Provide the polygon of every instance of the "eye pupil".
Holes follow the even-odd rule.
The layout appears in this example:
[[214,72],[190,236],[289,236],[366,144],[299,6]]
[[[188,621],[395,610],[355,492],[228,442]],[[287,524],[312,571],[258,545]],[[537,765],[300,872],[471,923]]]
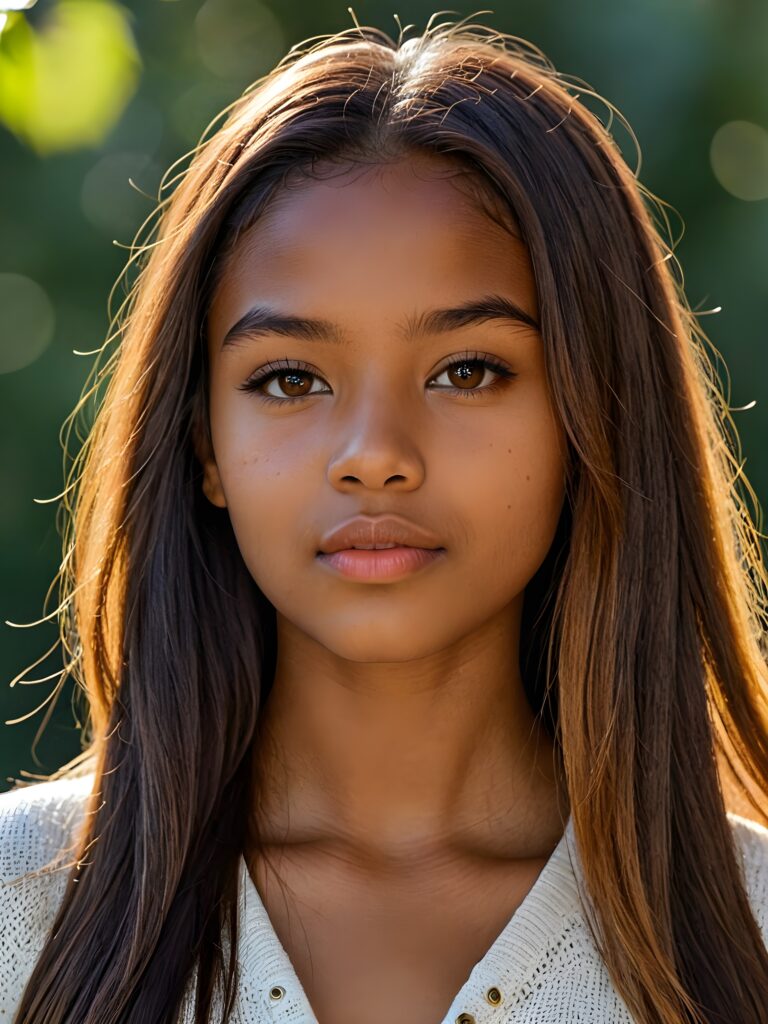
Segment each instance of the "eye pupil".
[[484,374],[484,367],[475,362],[469,361],[454,364],[447,372],[458,375],[461,384],[473,386],[481,382]]
[[[292,370],[279,375],[279,379],[281,382],[281,387],[284,387],[281,381],[289,381],[288,387],[286,393],[291,397],[299,397],[306,393],[307,379],[308,375],[301,371]],[[291,391],[291,388],[298,388],[298,394]],[[302,384],[304,388],[302,391]]]

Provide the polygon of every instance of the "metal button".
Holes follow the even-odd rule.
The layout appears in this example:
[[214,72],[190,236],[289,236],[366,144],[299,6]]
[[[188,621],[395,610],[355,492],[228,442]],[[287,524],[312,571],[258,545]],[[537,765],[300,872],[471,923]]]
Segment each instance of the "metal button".
[[493,1005],[498,1005],[502,1000],[502,996],[500,990],[495,986],[488,989],[486,993],[486,1000]]
[[278,985],[271,988],[269,994],[271,999],[275,1001],[279,1000],[283,997],[285,993],[285,989],[281,986]]
[[456,1019],[456,1024],[476,1024],[475,1017],[469,1013],[463,1012]]

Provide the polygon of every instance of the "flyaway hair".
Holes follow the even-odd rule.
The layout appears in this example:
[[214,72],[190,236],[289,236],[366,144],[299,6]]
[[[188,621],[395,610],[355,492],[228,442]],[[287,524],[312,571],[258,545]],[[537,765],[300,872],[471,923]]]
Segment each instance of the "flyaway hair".
[[[768,821],[768,581],[733,423],[706,337],[685,299],[662,205],[642,186],[609,131],[615,110],[579,80],[560,74],[533,44],[465,20],[432,24],[411,39],[359,26],[296,46],[209,126],[184,169],[169,168],[123,273],[138,271],[100,355],[68,428],[104,384],[95,419],[66,479],[59,616],[66,677],[73,677],[87,708],[82,754],[55,776],[94,770],[96,780],[84,826],[63,857],[70,875],[63,900],[15,1017],[16,1024],[171,1024],[179,1013],[186,985],[196,979],[196,1022],[227,1020],[237,988],[237,871],[251,800],[251,765],[275,660],[274,611],[247,571],[226,513],[204,498],[194,439],[208,431],[204,317],[226,253],[282,189],[355,165],[433,153],[493,216],[511,219],[531,252],[549,385],[568,440],[567,498],[553,549],[526,590],[520,649],[526,692],[557,742],[588,894],[591,926],[613,982],[639,1024],[768,1024],[768,957],[744,889],[726,811],[737,798]],[[612,114],[608,126],[588,106],[595,98]]]

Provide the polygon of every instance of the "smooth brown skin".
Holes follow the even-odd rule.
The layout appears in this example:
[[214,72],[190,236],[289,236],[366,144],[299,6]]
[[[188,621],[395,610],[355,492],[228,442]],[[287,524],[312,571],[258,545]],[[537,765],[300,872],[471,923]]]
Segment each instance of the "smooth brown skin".
[[[273,690],[264,712],[265,739],[258,749],[258,819],[269,841],[269,855],[245,854],[253,878],[320,1024],[439,1024],[458,990],[529,890],[562,833],[560,810],[568,798],[554,770],[552,743],[536,724],[524,694],[517,660],[523,590],[551,546],[564,497],[564,437],[551,405],[540,333],[519,323],[491,321],[409,343],[398,336],[395,326],[423,311],[494,293],[504,295],[538,319],[536,288],[526,248],[445,177],[430,175],[433,159],[410,159],[285,191],[239,242],[211,306],[208,327],[212,452],[198,442],[208,500],[228,510],[244,561],[277,612],[278,659]],[[444,559],[396,583],[360,583],[328,572],[314,559],[323,534],[349,516],[394,511],[431,528],[447,551]],[[350,340],[344,346],[270,335],[221,350],[225,332],[252,306],[262,301],[299,315],[332,319]],[[304,389],[322,392],[282,406],[237,388],[268,360],[301,360],[314,368]],[[462,378],[445,364],[467,350],[492,356],[519,375],[495,392],[469,397],[457,393]],[[496,373],[475,363],[473,389],[495,382]],[[278,376],[265,386],[273,396],[297,394]],[[287,888],[267,884],[275,871]]]

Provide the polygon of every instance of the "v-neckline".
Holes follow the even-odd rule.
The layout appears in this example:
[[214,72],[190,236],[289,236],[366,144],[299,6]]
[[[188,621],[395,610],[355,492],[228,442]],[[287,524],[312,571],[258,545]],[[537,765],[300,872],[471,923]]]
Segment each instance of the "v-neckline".
[[[499,1020],[498,1009],[486,996],[489,989],[498,989],[505,1004],[545,956],[550,946],[560,941],[568,922],[581,916],[578,870],[572,822],[569,814],[563,834],[522,901],[483,955],[472,968],[441,1021],[433,1024],[453,1024],[463,1014],[478,1024]],[[320,1024],[294,967],[276,932],[242,854],[240,860],[240,919],[238,948],[241,974],[239,996],[243,1020],[251,1024],[265,1019],[288,1024]],[[249,1007],[256,1010],[257,1017],[249,1016]]]

